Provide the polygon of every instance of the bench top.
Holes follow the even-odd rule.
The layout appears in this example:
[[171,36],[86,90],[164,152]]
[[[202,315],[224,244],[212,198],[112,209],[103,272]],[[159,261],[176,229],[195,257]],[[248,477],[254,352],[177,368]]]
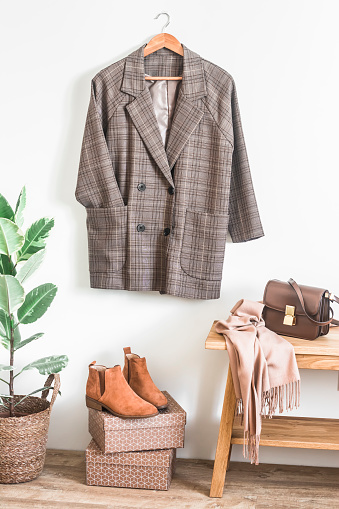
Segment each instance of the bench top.
[[[339,327],[331,327],[329,333],[325,336],[321,336],[313,341],[306,340],[284,336],[283,337],[293,345],[296,354],[303,355],[311,355],[339,357]],[[226,350],[226,342],[224,336],[215,331],[215,325],[218,320],[215,320],[205,342],[205,348],[212,350]]]

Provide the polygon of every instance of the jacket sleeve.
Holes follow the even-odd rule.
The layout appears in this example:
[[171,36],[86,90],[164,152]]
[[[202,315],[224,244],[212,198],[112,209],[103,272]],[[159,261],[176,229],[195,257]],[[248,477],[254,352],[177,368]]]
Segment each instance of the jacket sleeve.
[[105,137],[107,113],[106,100],[107,94],[103,86],[99,80],[95,81],[93,79],[91,83],[91,96],[86,121],[81,151],[77,182],[75,194],[76,198],[81,204],[87,208],[103,208],[123,206],[124,204],[115,176],[111,158],[109,152]]
[[232,97],[231,96],[232,109],[233,141],[233,148],[229,212],[230,215],[228,228],[233,242],[236,243],[256,239],[264,236],[254,191],[245,143],[242,127],[236,89],[233,82]]

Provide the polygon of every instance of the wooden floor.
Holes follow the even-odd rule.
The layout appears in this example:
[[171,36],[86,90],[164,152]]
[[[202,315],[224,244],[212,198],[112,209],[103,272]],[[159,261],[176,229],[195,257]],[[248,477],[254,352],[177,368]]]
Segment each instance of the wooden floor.
[[213,462],[200,460],[178,460],[176,472],[170,490],[166,492],[117,488],[89,487],[85,486],[85,465],[83,452],[75,452],[51,450],[47,454],[46,464],[42,475],[36,481],[15,485],[0,485],[0,509],[46,508],[77,509],[94,508],[125,509],[182,509],[221,508],[244,509],[298,509],[331,509],[339,507],[339,469],[273,465],[262,465],[256,466],[245,463],[231,463],[223,498],[211,500],[208,496],[211,481]]

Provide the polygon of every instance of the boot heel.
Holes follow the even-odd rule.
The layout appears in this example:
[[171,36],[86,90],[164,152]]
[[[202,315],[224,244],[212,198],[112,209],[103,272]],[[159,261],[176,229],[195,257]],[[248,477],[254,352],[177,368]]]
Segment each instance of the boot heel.
[[102,405],[98,402],[92,399],[87,396],[86,397],[86,405],[89,409],[90,408],[97,410],[102,411]]

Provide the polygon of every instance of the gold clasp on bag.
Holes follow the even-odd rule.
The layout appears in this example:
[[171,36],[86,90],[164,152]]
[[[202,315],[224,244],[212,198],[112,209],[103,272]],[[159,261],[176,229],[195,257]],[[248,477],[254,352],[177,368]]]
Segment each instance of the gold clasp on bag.
[[283,322],[284,325],[292,326],[296,324],[296,318],[294,315],[295,311],[295,307],[294,306],[286,305],[285,310],[285,314]]

